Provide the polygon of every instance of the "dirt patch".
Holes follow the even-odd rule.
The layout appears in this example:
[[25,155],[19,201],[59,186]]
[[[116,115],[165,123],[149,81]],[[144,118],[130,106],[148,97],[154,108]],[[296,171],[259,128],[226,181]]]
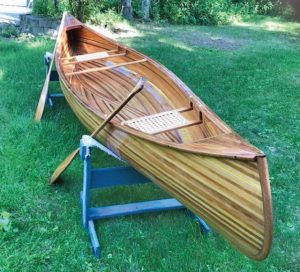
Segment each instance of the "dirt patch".
[[183,36],[179,39],[188,45],[195,46],[197,46],[209,48],[216,48],[214,49],[229,51],[236,50],[242,47],[242,46],[245,42],[244,41],[236,40],[231,38],[223,37],[212,36],[208,34],[196,33],[194,33],[187,36]]

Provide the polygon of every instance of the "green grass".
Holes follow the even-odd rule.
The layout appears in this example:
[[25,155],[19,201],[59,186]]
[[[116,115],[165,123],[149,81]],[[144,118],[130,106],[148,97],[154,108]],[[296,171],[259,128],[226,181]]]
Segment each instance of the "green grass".
[[[0,233],[0,271],[179,271],[300,271],[300,265],[300,123],[300,45],[299,24],[265,18],[265,20],[219,27],[168,26],[164,28],[156,26],[136,25],[137,33],[135,37],[120,38],[124,43],[141,51],[159,61],[172,70],[223,119],[240,134],[266,152],[269,158],[274,214],[274,233],[273,248],[268,259],[262,262],[252,261],[235,250],[215,232],[208,237],[202,236],[197,225],[185,212],[177,211],[106,220],[97,223],[97,231],[101,233],[102,259],[97,261],[92,255],[88,235],[82,228],[79,195],[81,189],[82,173],[82,163],[78,158],[64,175],[62,184],[52,187],[48,185],[48,178],[59,162],[76,147],[82,134],[87,134],[64,101],[57,101],[53,110],[47,109],[41,123],[37,124],[32,120],[44,78],[43,55],[46,50],[52,51],[53,41],[41,39],[24,42],[0,39],[0,212],[5,211],[11,213],[11,231]],[[164,197],[165,193],[154,185],[117,189],[107,189],[92,196],[94,204],[108,204]],[[116,161],[102,154],[98,154],[98,162],[104,166],[118,165]],[[60,88],[51,84],[52,90]]]

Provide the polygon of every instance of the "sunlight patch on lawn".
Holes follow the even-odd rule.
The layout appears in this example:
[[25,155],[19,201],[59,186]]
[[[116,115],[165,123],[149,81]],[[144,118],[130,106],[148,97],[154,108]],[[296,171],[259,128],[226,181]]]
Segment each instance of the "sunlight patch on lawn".
[[0,70],[0,80],[2,80],[4,75],[4,72],[1,68]]
[[141,37],[144,35],[134,27],[126,23],[121,22],[119,23],[114,24],[115,32],[113,32],[107,28],[105,28],[101,26],[89,25],[91,28],[100,33],[108,37],[113,39],[122,38],[132,38]]
[[244,20],[241,18],[235,18],[235,20],[233,20],[233,25],[237,26],[246,27],[254,29],[258,29],[270,31],[275,32],[284,32],[289,33],[295,35],[300,35],[300,23],[294,22],[287,22],[280,18],[274,17],[275,18],[269,17],[268,17],[264,19],[250,20]]
[[190,47],[189,47],[186,45],[182,43],[176,42],[173,41],[175,40],[164,39],[166,38],[162,38],[158,39],[158,42],[168,44],[174,47],[186,50],[190,52],[191,52],[194,50]]
[[33,49],[39,48],[40,47],[45,46],[45,41],[43,40],[37,40],[26,44],[28,48]]

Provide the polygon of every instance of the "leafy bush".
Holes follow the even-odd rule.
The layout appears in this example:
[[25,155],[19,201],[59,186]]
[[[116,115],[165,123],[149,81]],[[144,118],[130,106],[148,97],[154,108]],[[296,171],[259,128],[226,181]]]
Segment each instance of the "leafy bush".
[[[151,18],[157,21],[166,21],[171,23],[180,24],[220,24],[228,22],[228,17],[226,14],[229,4],[231,0],[218,0],[220,1],[211,0],[152,0],[151,5],[150,14]],[[134,15],[137,17],[141,17],[142,13],[141,8],[141,0],[134,0],[133,5]]]
[[93,2],[94,1],[84,0],[69,0],[68,3],[69,9],[72,14],[81,21],[85,21],[89,18],[91,11],[91,2]]
[[236,12],[234,13],[253,15],[284,15],[287,4],[286,6],[286,1],[280,0],[232,0],[232,10]]
[[[158,21],[165,21],[177,24],[201,24],[208,25],[223,24],[229,21],[229,15],[242,14],[254,15],[258,14],[269,15],[280,15],[284,13],[286,6],[282,0],[204,0],[152,0],[150,14],[152,19]],[[141,0],[133,0],[133,8],[135,17],[140,18],[142,13],[141,8]]]
[[56,18],[54,19],[61,17],[63,11],[66,5],[65,1],[58,1],[58,5],[57,8],[55,7],[54,2],[53,0],[35,0],[34,2],[33,9],[33,13],[37,15],[45,16],[53,18]]
[[57,2],[57,6],[55,6],[55,2],[54,0],[35,0],[34,2],[33,9],[33,13],[37,15],[45,16],[50,17],[56,19],[61,18],[63,11],[67,10],[71,12],[74,16],[78,18],[79,20],[84,21],[88,19],[90,15],[91,9],[91,3],[97,2],[94,0],[95,1],[81,0],[61,0],[55,1]]
[[4,25],[1,30],[0,32],[0,36],[7,38],[11,38],[18,37],[19,33],[19,32],[18,28],[13,25]]
[[256,9],[258,14],[267,15],[280,15],[284,14],[286,7],[286,3],[284,1],[280,0],[257,0],[256,3],[257,8]]
[[[178,24],[201,24],[208,25],[223,24],[228,22],[230,15],[238,14],[251,15],[261,14],[266,15],[281,15],[285,13],[286,6],[283,0],[193,0],[151,0],[150,16],[152,20],[163,22],[168,22]],[[35,0],[34,7],[34,13],[37,14],[57,18],[61,16],[63,10],[68,10],[79,19],[83,21],[89,20],[94,23],[107,21],[110,25],[117,19],[116,15],[121,13],[122,6],[120,0],[58,0],[58,7],[55,7],[54,0]],[[143,18],[142,4],[142,0],[132,0],[134,16],[137,20]],[[110,15],[112,18],[108,19]]]
[[116,23],[124,21],[124,18],[115,11],[115,9],[109,9],[108,11],[102,12],[93,13],[90,17],[89,21],[90,23],[100,25],[109,29],[115,32],[116,31],[115,27]]

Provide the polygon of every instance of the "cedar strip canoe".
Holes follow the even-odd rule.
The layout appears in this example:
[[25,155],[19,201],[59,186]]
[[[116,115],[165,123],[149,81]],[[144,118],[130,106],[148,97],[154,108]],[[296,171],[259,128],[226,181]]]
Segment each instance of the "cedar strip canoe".
[[141,76],[147,79],[144,89],[136,95],[97,137],[102,143],[125,160],[136,169],[180,201],[193,212],[203,218],[217,231],[243,253],[253,259],[260,260],[266,258],[270,250],[272,238],[272,218],[271,195],[267,162],[265,154],[247,142],[238,135],[226,124],[183,83],[180,79],[165,67],[148,57],[98,33],[68,14],[63,19],[64,30],[59,38],[59,44],[55,57],[56,67],[59,74],[62,90],[70,106],[78,118],[89,131],[93,131],[119,104],[133,88]]

